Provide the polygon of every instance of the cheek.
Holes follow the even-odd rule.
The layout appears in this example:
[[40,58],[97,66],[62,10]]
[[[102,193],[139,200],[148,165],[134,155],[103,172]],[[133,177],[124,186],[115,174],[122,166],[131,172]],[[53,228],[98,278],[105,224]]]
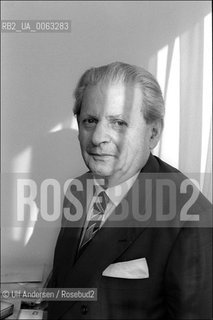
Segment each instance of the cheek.
[[132,142],[136,140],[128,139],[124,139],[119,145],[117,149],[118,149],[119,157],[120,155],[120,160],[125,161],[125,162],[129,159],[135,156],[136,151],[135,153],[136,146],[135,148],[135,143]]
[[79,141],[81,145],[86,145],[88,142],[89,138],[89,134],[87,134],[81,131],[79,134]]
[[133,157],[138,156],[147,150],[148,146],[148,139],[147,132],[142,130],[139,128],[138,130],[133,132],[133,133],[128,139],[127,143],[127,147],[126,147],[130,154],[129,156],[135,158]]

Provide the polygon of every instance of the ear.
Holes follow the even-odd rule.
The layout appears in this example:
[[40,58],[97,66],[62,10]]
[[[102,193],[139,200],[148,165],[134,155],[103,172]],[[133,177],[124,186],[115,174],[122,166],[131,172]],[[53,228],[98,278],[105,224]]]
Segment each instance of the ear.
[[150,137],[149,144],[150,150],[154,149],[157,145],[160,139],[163,127],[162,122],[160,121],[156,121],[150,124]]

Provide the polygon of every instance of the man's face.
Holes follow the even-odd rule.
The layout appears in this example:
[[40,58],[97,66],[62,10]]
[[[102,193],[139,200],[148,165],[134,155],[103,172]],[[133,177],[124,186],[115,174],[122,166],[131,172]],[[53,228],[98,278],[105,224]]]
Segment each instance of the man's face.
[[135,86],[118,82],[106,84],[101,83],[97,85],[88,87],[84,95],[80,114],[78,119],[79,129],[79,139],[83,158],[88,168],[93,172],[95,176],[105,178],[109,186],[116,185],[128,179],[139,171],[145,164],[149,156],[152,137],[152,126],[147,124],[144,119],[141,111],[142,105],[142,93],[140,88]]

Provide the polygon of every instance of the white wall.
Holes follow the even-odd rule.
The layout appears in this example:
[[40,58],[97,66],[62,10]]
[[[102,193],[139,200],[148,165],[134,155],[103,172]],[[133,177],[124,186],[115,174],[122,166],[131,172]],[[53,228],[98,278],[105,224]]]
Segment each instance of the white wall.
[[[77,137],[77,132],[74,128],[72,112],[73,100],[72,94],[79,76],[89,67],[101,65],[118,60],[143,66],[152,72],[156,73],[156,65],[152,63],[152,58],[158,51],[192,26],[210,12],[210,2],[176,1],[116,1],[112,2],[66,1],[29,1],[17,2],[3,1],[2,6],[2,19],[67,19],[72,20],[72,33],[20,33],[2,33],[2,165],[3,177],[5,184],[3,195],[2,216],[12,220],[16,213],[15,202],[15,182],[14,173],[25,173],[25,176],[40,182],[46,178],[56,178],[63,184],[64,180],[78,175],[86,170],[80,154]],[[27,263],[37,265],[44,264],[51,265],[53,252],[58,231],[59,221],[51,228],[45,228],[39,220],[31,229],[27,229],[27,224],[21,229],[4,228],[2,232],[2,263],[6,265],[21,265]]]

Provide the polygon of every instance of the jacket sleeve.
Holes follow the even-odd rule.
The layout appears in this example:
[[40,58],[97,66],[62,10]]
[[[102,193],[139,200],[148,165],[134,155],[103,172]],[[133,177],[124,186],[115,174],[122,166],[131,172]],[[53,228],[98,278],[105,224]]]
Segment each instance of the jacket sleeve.
[[212,319],[212,228],[189,228],[182,228],[175,242],[168,261],[165,278],[165,285],[167,308],[169,319]]

